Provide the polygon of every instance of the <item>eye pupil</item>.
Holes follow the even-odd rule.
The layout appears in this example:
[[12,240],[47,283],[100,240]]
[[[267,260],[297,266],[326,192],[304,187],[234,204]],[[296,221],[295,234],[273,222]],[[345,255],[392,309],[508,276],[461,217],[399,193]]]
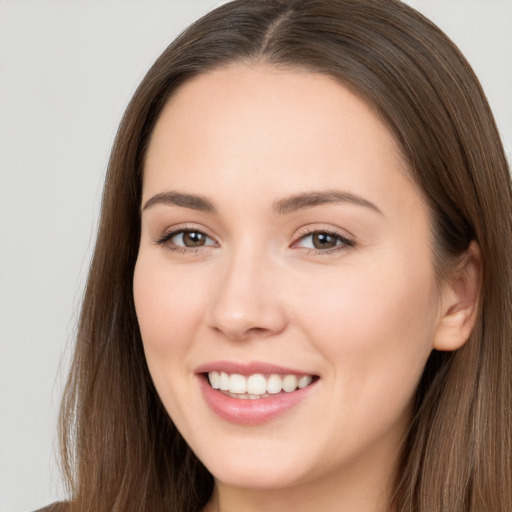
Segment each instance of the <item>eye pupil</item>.
[[196,247],[203,246],[205,243],[206,237],[203,233],[191,231],[183,232],[183,242],[186,247]]
[[337,241],[335,237],[327,233],[315,233],[312,238],[313,244],[316,249],[320,249],[331,248],[336,247]]

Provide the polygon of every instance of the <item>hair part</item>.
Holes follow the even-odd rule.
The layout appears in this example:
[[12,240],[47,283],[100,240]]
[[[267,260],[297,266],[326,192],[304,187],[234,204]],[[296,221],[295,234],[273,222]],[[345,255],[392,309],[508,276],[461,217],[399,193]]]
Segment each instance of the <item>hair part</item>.
[[380,114],[397,140],[413,178],[427,201],[433,225],[433,257],[440,279],[448,278],[452,265],[474,240],[480,245],[484,261],[479,320],[468,342],[456,352],[432,352],[417,393],[415,416],[403,448],[401,467],[390,509],[402,512],[474,512],[512,510],[511,400],[512,280],[512,198],[508,166],[492,114],[475,74],[453,43],[430,21],[397,0],[237,0],[213,10],[182,33],[156,61],[136,91],[121,122],[109,163],[98,235],[83,302],[75,352],[60,416],[63,467],[72,500],[71,511],[196,511],[202,509],[212,494],[213,478],[187,446],[162,405],[147,369],[133,301],[132,282],[140,235],[140,210],[144,157],[157,119],[172,94],[195,76],[235,62],[259,63],[306,70],[331,76],[363,98]]

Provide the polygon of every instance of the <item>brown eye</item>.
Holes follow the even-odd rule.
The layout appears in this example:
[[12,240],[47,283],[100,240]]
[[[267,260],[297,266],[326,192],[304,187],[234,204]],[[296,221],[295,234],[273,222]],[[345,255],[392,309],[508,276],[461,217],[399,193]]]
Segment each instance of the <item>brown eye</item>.
[[156,243],[165,247],[170,250],[178,250],[185,251],[189,249],[198,249],[207,246],[217,246],[217,243],[211,238],[203,232],[196,230],[191,230],[181,229],[164,234],[160,239],[156,240]]
[[181,237],[183,243],[177,245],[182,245],[186,247],[200,247],[206,245],[207,236],[203,233],[196,231],[186,231],[181,233],[181,235],[177,235],[177,237]]
[[315,249],[328,249],[333,248],[338,245],[338,241],[337,237],[327,233],[323,233],[319,232],[320,233],[315,233],[311,235],[312,237],[312,244]]
[[301,237],[294,245],[296,247],[301,247],[315,251],[320,254],[322,253],[327,254],[335,250],[345,249],[354,246],[354,242],[338,233],[326,231],[315,231]]

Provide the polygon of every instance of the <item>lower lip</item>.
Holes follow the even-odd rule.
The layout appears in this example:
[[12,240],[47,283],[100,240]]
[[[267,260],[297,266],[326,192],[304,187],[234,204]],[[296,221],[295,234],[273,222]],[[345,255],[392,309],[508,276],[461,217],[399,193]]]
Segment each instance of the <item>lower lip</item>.
[[281,415],[304,400],[316,383],[316,381],[304,388],[291,392],[282,392],[278,394],[264,398],[256,399],[245,399],[233,398],[224,394],[218,390],[213,389],[202,374],[199,378],[202,393],[208,405],[219,417],[230,422],[245,425],[255,425],[267,422]]

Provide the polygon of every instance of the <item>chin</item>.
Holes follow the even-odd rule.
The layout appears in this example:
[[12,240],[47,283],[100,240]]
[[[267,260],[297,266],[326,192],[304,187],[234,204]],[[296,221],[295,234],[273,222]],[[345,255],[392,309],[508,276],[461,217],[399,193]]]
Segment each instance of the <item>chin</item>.
[[274,462],[267,461],[256,464],[245,461],[235,465],[225,464],[208,468],[216,480],[228,486],[233,487],[257,490],[272,490],[281,489],[294,486],[302,481],[304,476],[297,471],[297,468],[293,469],[289,467],[280,466],[276,466]]
[[271,445],[263,446],[254,439],[254,449],[244,449],[233,443],[230,449],[232,453],[228,453],[225,448],[223,457],[216,454],[199,454],[203,463],[216,480],[228,486],[258,490],[274,490],[287,488],[303,483],[314,478],[316,463],[309,461],[303,452],[294,454]]

